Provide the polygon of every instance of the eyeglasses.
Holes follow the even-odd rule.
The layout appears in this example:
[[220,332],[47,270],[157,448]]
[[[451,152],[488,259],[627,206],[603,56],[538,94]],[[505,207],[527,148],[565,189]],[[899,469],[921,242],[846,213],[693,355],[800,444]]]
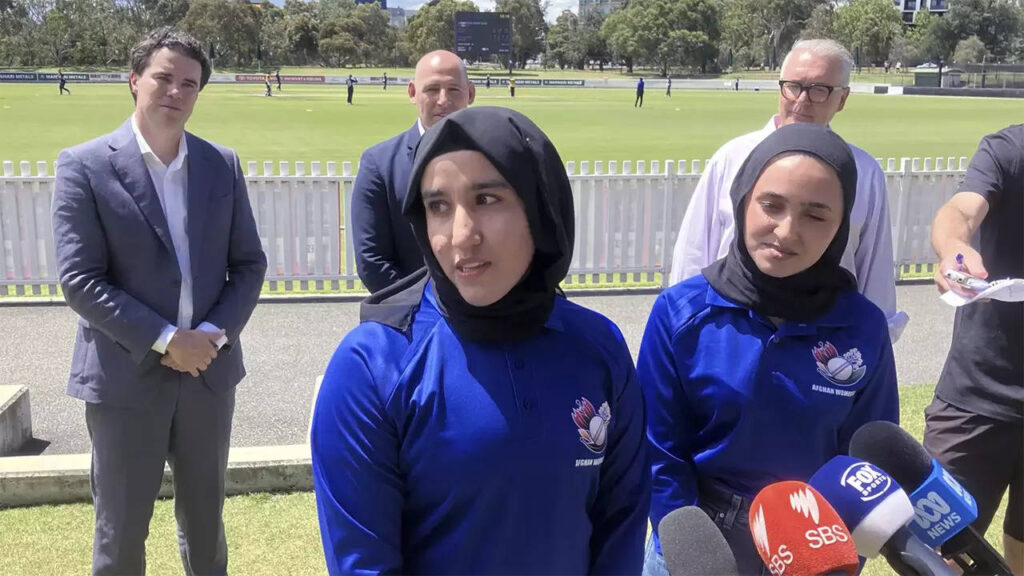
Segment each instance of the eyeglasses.
[[781,93],[787,100],[793,101],[797,101],[804,92],[807,92],[809,99],[812,103],[825,103],[835,89],[846,87],[832,86],[817,83],[805,84],[794,81],[779,80],[779,84]]

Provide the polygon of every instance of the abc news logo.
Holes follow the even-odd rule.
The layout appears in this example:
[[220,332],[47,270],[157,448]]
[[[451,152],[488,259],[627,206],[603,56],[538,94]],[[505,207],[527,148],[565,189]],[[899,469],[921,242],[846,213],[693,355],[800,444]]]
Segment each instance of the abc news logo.
[[[915,510],[914,522],[923,530],[925,530],[930,538],[938,539],[946,532],[961,524],[963,519],[958,512],[954,511],[947,501],[935,491],[930,491],[922,497],[912,502]],[[972,498],[954,478],[943,468],[942,473],[942,480],[963,502],[971,502]]]

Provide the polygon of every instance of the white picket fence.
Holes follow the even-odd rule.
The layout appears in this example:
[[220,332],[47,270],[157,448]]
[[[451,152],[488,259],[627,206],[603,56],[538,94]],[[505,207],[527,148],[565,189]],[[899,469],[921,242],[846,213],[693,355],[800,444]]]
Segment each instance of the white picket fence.
[[[705,161],[567,162],[573,188],[576,213],[576,242],[568,283],[572,286],[650,284],[665,284],[678,228]],[[297,163],[274,162],[248,162],[246,177],[250,198],[268,263],[267,279],[272,290],[286,292],[296,290],[358,291],[363,288],[357,277],[352,247],[350,209],[355,174],[351,162],[330,163]],[[17,175],[14,163],[4,160],[0,177],[0,294],[55,294],[57,280],[50,216],[50,205],[54,181],[48,162],[19,162]],[[907,266],[928,266],[935,260],[930,247],[930,225],[935,212],[953,193],[966,168],[967,158],[891,158],[880,162],[885,169],[892,224],[897,278]]]

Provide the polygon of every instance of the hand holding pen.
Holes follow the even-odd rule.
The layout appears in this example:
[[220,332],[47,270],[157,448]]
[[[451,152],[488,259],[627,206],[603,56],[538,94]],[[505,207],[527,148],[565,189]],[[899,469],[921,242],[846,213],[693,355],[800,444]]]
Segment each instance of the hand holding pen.
[[988,284],[984,280],[988,277],[988,273],[978,252],[969,246],[964,245],[955,254],[942,259],[935,275],[935,282],[940,293],[953,290],[965,296],[970,297],[987,288]]

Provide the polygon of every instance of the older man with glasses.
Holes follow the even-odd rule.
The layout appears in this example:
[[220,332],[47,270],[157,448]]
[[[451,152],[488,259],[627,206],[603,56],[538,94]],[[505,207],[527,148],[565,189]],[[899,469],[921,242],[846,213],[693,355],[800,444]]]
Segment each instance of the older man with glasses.
[[[727,254],[735,233],[735,226],[730,191],[735,176],[751,151],[765,138],[780,126],[799,122],[828,125],[836,114],[843,109],[850,93],[849,82],[853,60],[848,50],[832,40],[805,40],[795,44],[783,63],[779,82],[780,90],[778,113],[762,129],[733,139],[719,149],[705,168],[684,216],[673,254],[670,279],[673,284],[701,273],[702,269]],[[884,175],[879,165],[869,153],[851,145],[858,168],[857,194],[851,217],[850,238],[841,264],[857,279],[858,290],[881,309],[887,317],[891,339],[895,343],[909,319],[906,313],[897,310],[891,230]]]

